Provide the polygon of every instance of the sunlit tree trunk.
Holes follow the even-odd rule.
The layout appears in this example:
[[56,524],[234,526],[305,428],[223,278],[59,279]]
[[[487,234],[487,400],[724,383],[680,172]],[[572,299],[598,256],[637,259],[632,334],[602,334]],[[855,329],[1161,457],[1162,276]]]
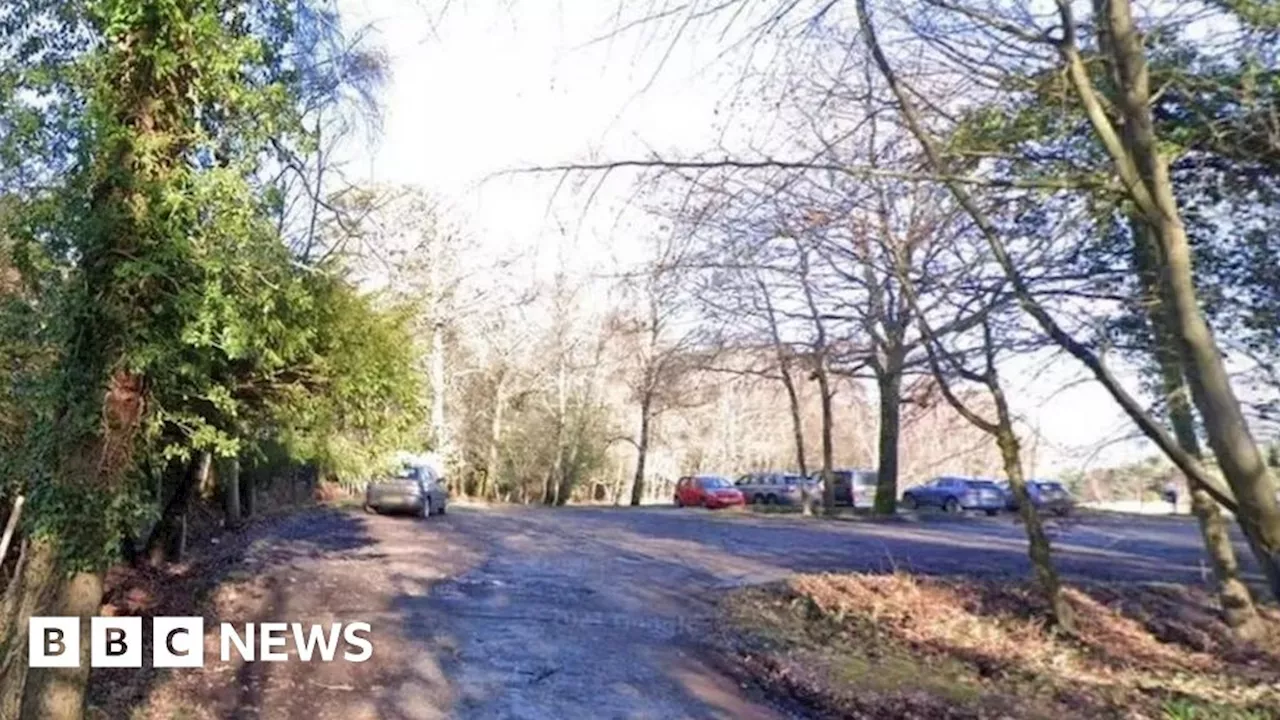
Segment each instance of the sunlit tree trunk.
[[[1134,244],[1134,255],[1147,311],[1147,322],[1152,334],[1153,358],[1160,375],[1162,391],[1168,406],[1169,421],[1180,447],[1195,458],[1202,458],[1202,453],[1195,425],[1194,412],[1184,378],[1176,341],[1169,329],[1169,320],[1165,304],[1160,301],[1160,281],[1157,250],[1148,227],[1139,217],[1131,221]],[[1260,627],[1258,615],[1250,591],[1240,578],[1238,564],[1227,521],[1218,504],[1193,476],[1186,476],[1192,509],[1197,519],[1213,571],[1224,619],[1239,635],[1250,636]]]
[[1166,304],[1170,328],[1179,345],[1185,379],[1204,424],[1207,437],[1238,506],[1238,518],[1275,597],[1280,598],[1280,513],[1274,487],[1233,388],[1219,347],[1200,308],[1192,267],[1192,254],[1175,195],[1167,159],[1162,154],[1151,111],[1152,93],[1141,32],[1134,24],[1130,0],[1095,0],[1094,12],[1099,45],[1108,59],[1116,88],[1114,100],[1123,131],[1118,134],[1098,101],[1083,61],[1073,46],[1063,46],[1071,79],[1084,102],[1093,124],[1144,220],[1154,231],[1159,244],[1162,300]]
[[1028,493],[1021,456],[1020,442],[1014,430],[1010,413],[1002,390],[993,382],[989,387],[995,401],[997,412],[996,440],[1000,450],[1005,473],[1019,506],[1019,511],[1028,540],[1028,554],[1037,583],[1049,602],[1053,618],[1057,625],[1068,632],[1073,632],[1075,625],[1073,611],[1063,594],[1060,580],[1052,561],[1051,546],[1037,510]]

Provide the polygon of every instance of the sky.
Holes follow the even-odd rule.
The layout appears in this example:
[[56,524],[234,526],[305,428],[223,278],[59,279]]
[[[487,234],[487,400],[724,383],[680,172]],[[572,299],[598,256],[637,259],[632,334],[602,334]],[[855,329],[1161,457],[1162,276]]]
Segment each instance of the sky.
[[[717,40],[668,43],[638,34],[591,43],[616,25],[616,3],[591,0],[453,0],[441,14],[442,3],[423,0],[340,0],[348,27],[370,26],[390,60],[391,77],[383,95],[383,124],[377,137],[348,149],[348,175],[373,183],[404,183],[422,186],[443,200],[485,250],[505,257],[517,252],[534,259],[520,267],[533,274],[546,273],[560,260],[582,271],[610,262],[634,259],[648,228],[639,213],[631,211],[629,178],[614,177],[591,196],[594,185],[561,184],[561,175],[494,175],[514,169],[593,160],[642,157],[653,150],[669,156],[690,156],[721,144],[745,143],[768,129],[762,116],[734,92],[744,65],[716,59],[726,46]],[[1137,459],[1155,451],[1143,441],[1124,441],[1134,430],[1104,390],[1094,382],[1082,382],[1083,371],[1073,360],[1045,356],[1020,359],[1005,370],[1015,408],[1042,437],[1039,474]]]

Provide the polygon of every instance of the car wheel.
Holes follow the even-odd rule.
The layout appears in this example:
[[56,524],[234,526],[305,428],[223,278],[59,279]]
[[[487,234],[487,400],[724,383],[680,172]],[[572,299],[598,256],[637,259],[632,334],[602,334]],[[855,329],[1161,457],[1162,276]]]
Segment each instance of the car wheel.
[[998,512],[998,510],[994,509],[988,509],[985,511],[988,516],[996,516]]
[[673,497],[673,503],[676,508],[682,508],[683,505],[678,495]]
[[376,514],[377,512],[376,508],[372,505],[366,502],[363,507],[364,511],[369,514]]
[[778,500],[776,495],[770,494],[766,496],[766,504],[772,505],[777,504]]
[[919,507],[917,499],[912,494],[907,494],[902,498],[902,503],[905,509],[910,510],[915,510]]
[[442,516],[446,514],[447,510],[447,505],[442,503],[437,513],[437,514]]
[[764,501],[764,497],[759,494],[753,495],[751,500],[752,504],[762,504]]
[[944,512],[951,513],[958,513],[960,510],[960,505],[958,501],[955,497],[948,497],[943,505]]
[[424,498],[420,513],[420,517],[425,520],[430,518],[433,512],[430,498]]

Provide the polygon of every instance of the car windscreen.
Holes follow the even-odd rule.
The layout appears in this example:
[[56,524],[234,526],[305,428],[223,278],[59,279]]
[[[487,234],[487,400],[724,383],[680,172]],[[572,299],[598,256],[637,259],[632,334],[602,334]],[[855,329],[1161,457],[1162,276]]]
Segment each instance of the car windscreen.
[[420,479],[420,469],[410,466],[400,468],[395,472],[394,477],[397,479],[404,479],[413,480]]
[[733,486],[726,479],[718,477],[706,476],[699,478],[699,480],[703,488],[727,488]]

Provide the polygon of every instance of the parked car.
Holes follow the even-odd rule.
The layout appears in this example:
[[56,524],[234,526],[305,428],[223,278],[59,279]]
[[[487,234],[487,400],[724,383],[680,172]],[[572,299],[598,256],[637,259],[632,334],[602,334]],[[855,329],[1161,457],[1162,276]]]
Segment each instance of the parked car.
[[[876,470],[856,469],[839,469],[831,471],[834,481],[834,499],[836,505],[846,505],[858,508],[871,508],[874,504],[878,476]],[[822,471],[814,472],[813,477],[821,493]]]
[[903,494],[902,503],[905,508],[912,509],[927,507],[938,507],[947,512],[954,513],[962,510],[981,510],[990,515],[996,515],[1005,505],[1005,495],[993,481],[965,477],[943,476],[934,479],[926,483],[908,488]]
[[820,495],[820,488],[815,486],[812,481],[799,474],[771,472],[757,472],[743,475],[733,484],[743,495],[747,504],[783,504],[788,505],[801,503],[807,494],[811,498]]
[[[1034,506],[1041,511],[1046,511],[1061,516],[1066,516],[1074,509],[1075,501],[1068,490],[1060,482],[1034,479],[1027,481],[1026,485],[1028,494]],[[1019,504],[1006,480],[999,484],[1005,496],[1005,508],[1011,511],[1019,510]]]
[[432,467],[415,464],[401,464],[397,470],[388,476],[371,481],[366,488],[365,511],[378,513],[391,511],[412,512],[425,519],[433,515],[446,514],[449,494],[441,476]]
[[674,502],[677,507],[698,506],[714,509],[735,506],[741,506],[745,504],[744,496],[733,484],[723,477],[713,475],[683,476],[676,484]]

